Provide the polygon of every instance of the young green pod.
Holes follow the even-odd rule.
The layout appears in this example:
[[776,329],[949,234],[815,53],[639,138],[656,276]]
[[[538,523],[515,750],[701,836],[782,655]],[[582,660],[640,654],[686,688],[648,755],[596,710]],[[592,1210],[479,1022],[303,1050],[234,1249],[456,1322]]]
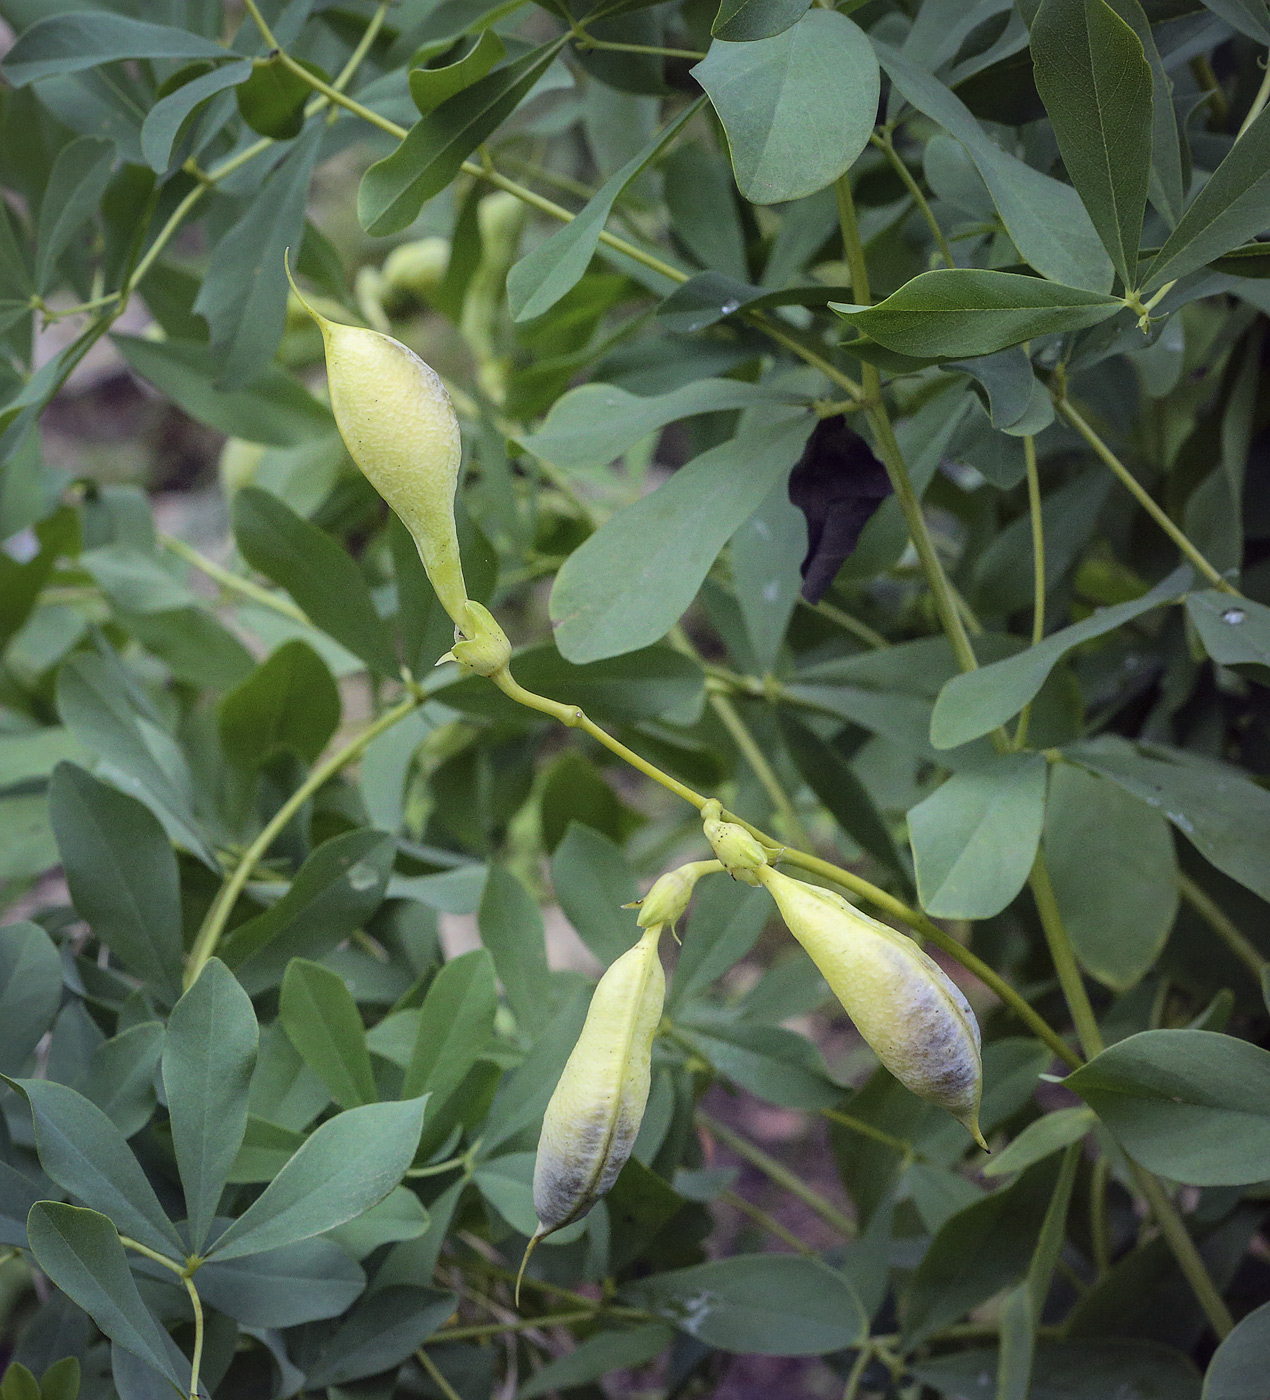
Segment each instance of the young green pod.
[[380,332],[334,322],[303,302],[323,334],[331,407],[339,430],[353,460],[410,531],[439,600],[461,630],[468,627],[468,603],[456,534],[454,503],[461,457],[460,427],[448,393],[435,371],[403,344]]
[[649,928],[655,925],[669,926],[673,934],[675,925],[685,912],[698,880],[704,875],[721,871],[723,867],[719,860],[704,860],[685,864],[659,877],[643,899],[628,907],[638,908],[637,923],[642,928]]
[[533,1201],[539,1224],[526,1250],[520,1273],[539,1240],[582,1217],[611,1187],[632,1152],[649,1094],[651,1051],[664,1004],[665,980],[657,949],[662,926],[654,925],[604,973],[594,992],[584,1027],[547,1107],[537,1152],[533,1184]]
[[790,931],[807,951],[861,1034],[883,1064],[910,1091],[948,1111],[965,1125],[979,1144],[987,1148],[977,1123],[982,1084],[979,1028],[972,1009],[959,988],[913,940],[876,921],[838,895],[790,877],[768,866],[757,872],[757,877],[773,896]]
[[759,883],[756,872],[767,865],[768,856],[760,844],[743,826],[722,820],[722,807],[716,798],[705,803],[701,810],[704,834],[722,865],[732,877],[750,885]]

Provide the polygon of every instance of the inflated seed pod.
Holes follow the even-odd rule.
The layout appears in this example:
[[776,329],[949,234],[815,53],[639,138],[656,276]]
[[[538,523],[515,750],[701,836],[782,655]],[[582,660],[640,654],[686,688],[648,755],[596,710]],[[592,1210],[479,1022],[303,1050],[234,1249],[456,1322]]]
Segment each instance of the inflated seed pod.
[[766,865],[756,876],[773,896],[790,931],[807,951],[861,1034],[890,1073],[914,1093],[948,1111],[986,1148],[978,1123],[982,1081],[979,1027],[968,1001],[948,976],[913,940],[876,921],[833,892],[801,882]]
[[355,463],[405,524],[416,544],[426,572],[444,608],[462,631],[469,627],[468,604],[456,533],[454,502],[461,457],[460,427],[449,396],[437,373],[407,347],[384,333],[331,321],[301,297],[307,311],[318,324],[324,340],[331,405],[338,429]]
[[441,236],[431,236],[403,244],[393,249],[385,260],[382,269],[385,292],[394,304],[406,298],[429,304],[443,283],[451,256],[451,241]]
[[521,1270],[539,1240],[580,1218],[610,1189],[631,1154],[649,1094],[651,1051],[664,1004],[665,980],[658,953],[661,925],[652,925],[639,941],[608,968],[595,989],[584,1027],[548,1105],[538,1146],[533,1183],[533,1202],[539,1224],[527,1247]]

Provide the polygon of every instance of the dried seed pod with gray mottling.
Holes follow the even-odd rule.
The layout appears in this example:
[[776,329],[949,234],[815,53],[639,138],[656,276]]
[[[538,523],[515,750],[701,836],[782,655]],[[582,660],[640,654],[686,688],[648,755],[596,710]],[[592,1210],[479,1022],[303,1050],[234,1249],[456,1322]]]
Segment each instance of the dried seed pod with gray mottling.
[[835,893],[787,876],[767,866],[756,871],[758,880],[771,892],[789,929],[808,952],[859,1031],[886,1068],[910,1091],[952,1113],[986,1149],[977,1121],[982,1084],[979,1026],[967,999],[940,967],[911,939],[874,920]]

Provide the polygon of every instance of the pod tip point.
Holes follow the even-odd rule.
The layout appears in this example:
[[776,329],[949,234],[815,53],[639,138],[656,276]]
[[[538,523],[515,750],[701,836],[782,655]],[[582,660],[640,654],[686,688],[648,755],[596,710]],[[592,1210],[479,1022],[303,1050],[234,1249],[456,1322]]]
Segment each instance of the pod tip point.
[[528,1240],[519,1268],[516,1278],[514,1292],[514,1305],[519,1309],[519,1298],[521,1285],[527,1264],[538,1243],[549,1231],[540,1222],[534,1233]]

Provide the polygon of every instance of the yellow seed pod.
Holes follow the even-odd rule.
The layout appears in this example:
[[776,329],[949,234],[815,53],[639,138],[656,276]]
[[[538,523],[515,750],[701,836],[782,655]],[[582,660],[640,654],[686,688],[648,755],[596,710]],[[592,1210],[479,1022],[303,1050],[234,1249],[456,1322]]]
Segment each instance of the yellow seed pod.
[[721,804],[714,798],[705,803],[701,810],[704,834],[722,865],[732,877],[753,886],[759,882],[755,872],[767,864],[767,855],[760,843],[744,828],[737,824],[723,821]]
[[547,1107],[537,1152],[533,1185],[533,1201],[539,1224],[526,1249],[521,1271],[539,1240],[580,1218],[610,1189],[631,1154],[649,1094],[652,1045],[664,1006],[665,980],[658,953],[661,925],[648,928],[639,941],[608,968],[595,989],[584,1027]]
[[977,1123],[982,1086],[979,1027],[968,1001],[949,977],[915,942],[865,914],[838,895],[790,877],[768,866],[757,872],[757,877],[773,896],[790,931],[807,951],[861,1034],[883,1064],[908,1090],[948,1111],[965,1125],[979,1144],[987,1148]]
[[386,292],[401,295],[429,304],[443,283],[451,256],[451,244],[448,238],[432,236],[402,244],[391,251],[383,264],[382,273]]
[[331,408],[350,456],[410,531],[433,587],[448,614],[465,632],[469,624],[467,595],[461,567],[454,515],[454,500],[461,458],[460,428],[449,395],[435,371],[403,344],[382,333],[333,321],[303,302],[323,334]]

